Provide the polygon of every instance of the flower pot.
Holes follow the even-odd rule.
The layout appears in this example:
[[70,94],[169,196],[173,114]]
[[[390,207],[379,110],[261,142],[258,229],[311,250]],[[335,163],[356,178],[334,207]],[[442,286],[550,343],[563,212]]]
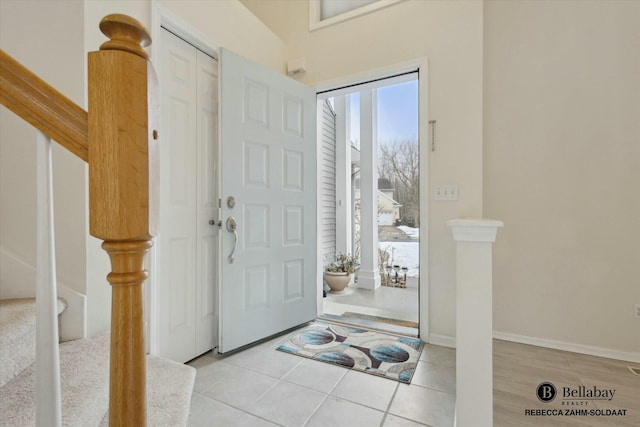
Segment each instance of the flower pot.
[[330,288],[332,293],[339,294],[344,293],[344,292],[350,281],[351,275],[345,272],[335,272],[325,271],[325,280]]

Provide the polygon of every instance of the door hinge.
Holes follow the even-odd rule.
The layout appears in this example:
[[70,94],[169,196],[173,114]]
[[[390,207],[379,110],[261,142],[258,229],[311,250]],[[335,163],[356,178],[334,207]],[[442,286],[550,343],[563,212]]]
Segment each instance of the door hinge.
[[221,198],[219,198],[219,206],[217,207],[221,208],[222,205]]

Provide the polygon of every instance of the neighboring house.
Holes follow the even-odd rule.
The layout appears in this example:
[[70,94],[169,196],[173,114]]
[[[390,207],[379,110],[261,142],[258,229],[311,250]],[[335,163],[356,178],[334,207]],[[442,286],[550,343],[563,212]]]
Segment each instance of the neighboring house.
[[379,190],[378,191],[378,225],[382,225],[391,226],[398,224],[400,220],[400,208],[403,206],[400,204],[385,193]]
[[[391,182],[386,178],[378,178],[378,225],[386,225],[390,226],[395,225],[401,220],[400,209],[402,205],[394,199],[394,194],[395,190]],[[360,151],[351,143],[351,156],[352,170],[357,171],[352,174],[352,185],[354,189],[354,203],[358,202],[360,198],[360,175],[358,171],[360,163]]]
[[[378,225],[387,225],[389,226],[396,225],[400,219],[400,209],[402,206],[385,192],[378,190]],[[358,202],[360,198],[360,190],[356,188],[355,195],[355,201]]]
[[378,225],[385,225],[389,226],[396,225],[401,220],[400,213],[401,204],[394,200],[394,190],[393,186],[389,180],[385,178],[378,178]]
[[[387,225],[389,226],[396,225],[401,218],[400,215],[400,209],[403,205],[395,201],[393,197],[394,190],[389,180],[385,178],[380,178],[378,181],[378,225]],[[357,178],[355,180],[355,192],[354,199],[356,203],[360,200],[360,191]],[[383,188],[379,188],[382,183]]]

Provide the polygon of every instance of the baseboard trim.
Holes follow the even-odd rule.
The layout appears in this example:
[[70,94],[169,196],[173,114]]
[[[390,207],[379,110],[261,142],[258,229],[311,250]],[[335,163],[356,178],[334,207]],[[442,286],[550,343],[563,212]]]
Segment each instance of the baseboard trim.
[[636,363],[640,363],[640,352],[630,352],[611,349],[574,343],[533,337],[498,331],[493,330],[493,339],[497,339],[542,347],[583,354],[620,360],[632,362]]
[[[0,289],[0,297],[8,299],[13,298],[35,298],[36,271],[34,267],[23,261],[17,256],[4,248],[0,248],[0,264],[3,268],[0,272],[0,281],[3,285]],[[87,313],[86,296],[58,281],[57,286],[57,296],[67,301],[67,307],[59,318],[59,334],[62,342],[86,337],[87,333],[86,325]]]
[[[513,342],[547,348],[595,356],[620,360],[636,363],[640,363],[640,352],[630,352],[580,344],[554,340],[527,336],[499,331],[493,330],[493,338]],[[430,333],[428,343],[435,345],[452,348],[456,348],[456,337]]]
[[84,321],[87,317],[86,296],[58,282],[57,289],[58,297],[64,299],[67,303],[67,309],[60,315],[59,324],[60,328],[59,333],[61,342],[79,339],[87,337],[86,322]]
[[456,348],[456,338],[454,337],[436,334],[430,333],[429,335],[429,339],[428,343],[434,345],[452,348]]
[[35,285],[36,275],[35,268],[20,259],[17,255],[10,252],[4,248],[0,247],[0,264],[2,268],[0,271],[0,297],[5,299],[22,298],[31,298],[35,296]]

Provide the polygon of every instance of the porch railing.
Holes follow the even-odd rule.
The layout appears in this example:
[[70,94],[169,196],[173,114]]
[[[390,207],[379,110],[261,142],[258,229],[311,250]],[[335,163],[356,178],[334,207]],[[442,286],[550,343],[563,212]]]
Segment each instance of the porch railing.
[[[143,260],[155,233],[158,206],[157,191],[157,132],[154,127],[157,122],[157,82],[154,70],[144,49],[151,42],[148,32],[138,21],[123,15],[109,15],[100,22],[100,30],[111,39],[89,55],[89,114],[53,88],[0,49],[0,102],[40,131],[44,167],[50,163],[46,139],[51,138],[89,164],[90,233],[104,241],[102,246],[110,256],[112,272],[106,278],[112,286],[109,422],[111,426],[146,426],[146,378],[143,323],[142,283],[148,275],[143,266]],[[39,425],[49,425],[60,417],[59,367],[57,363],[57,329],[42,329],[37,334],[37,385],[49,384],[49,391],[38,394],[36,413]],[[37,291],[39,320],[44,316],[51,317],[51,308],[55,302],[55,268],[53,260],[44,264],[49,272],[41,282],[45,286]],[[38,233],[52,234],[50,183],[43,181],[49,192],[45,194],[46,206],[39,208],[44,229]],[[52,260],[49,249],[39,249],[40,256]],[[52,248],[52,240],[44,240],[44,248]],[[52,351],[40,353],[44,347]]]

